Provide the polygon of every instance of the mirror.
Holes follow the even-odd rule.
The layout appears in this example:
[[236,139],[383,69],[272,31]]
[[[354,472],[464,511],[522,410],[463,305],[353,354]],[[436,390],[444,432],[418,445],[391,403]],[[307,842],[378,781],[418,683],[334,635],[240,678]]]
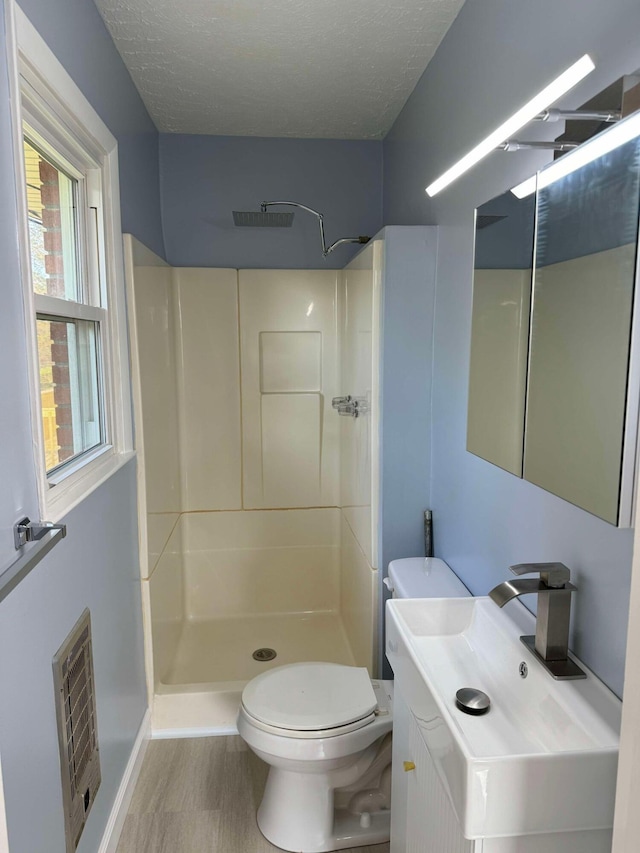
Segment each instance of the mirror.
[[535,200],[533,196],[520,200],[508,192],[482,206],[476,212],[476,221],[471,350],[467,434],[467,450],[518,476],[522,476],[524,418],[533,250]]
[[633,140],[537,192],[536,247],[525,433],[524,478],[616,525],[619,520],[636,259],[640,186],[640,141]]
[[637,378],[630,382],[633,323],[640,189],[640,141],[635,139],[519,201],[509,192],[477,209],[467,444],[467,450],[553,493],[614,524],[630,525],[638,413]]

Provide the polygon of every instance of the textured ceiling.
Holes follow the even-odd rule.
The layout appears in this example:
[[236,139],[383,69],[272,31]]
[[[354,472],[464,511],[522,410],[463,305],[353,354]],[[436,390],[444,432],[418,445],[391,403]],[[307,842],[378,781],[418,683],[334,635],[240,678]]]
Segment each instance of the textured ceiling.
[[161,131],[200,134],[372,139],[384,137],[462,5],[464,0],[95,0],[152,118]]

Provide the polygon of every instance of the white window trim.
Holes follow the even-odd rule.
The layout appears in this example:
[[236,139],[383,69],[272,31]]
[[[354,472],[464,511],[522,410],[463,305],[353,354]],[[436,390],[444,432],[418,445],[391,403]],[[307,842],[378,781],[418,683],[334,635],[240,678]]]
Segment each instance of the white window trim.
[[[7,2],[7,24],[17,48],[17,58],[11,73],[12,114],[17,203],[20,221],[18,225],[27,335],[34,460],[36,471],[41,517],[51,521],[58,521],[134,456],[127,335],[123,250],[121,228],[117,141],[14,0]],[[103,344],[105,377],[105,398],[109,411],[110,443],[84,455],[66,468],[63,478],[47,478],[44,461],[44,444],[40,411],[38,355],[35,330],[36,314],[31,279],[27,209],[24,190],[25,178],[22,152],[23,122],[22,97],[43,102],[48,112],[56,119],[67,142],[78,144],[100,163],[103,176],[102,198],[106,292],[108,301],[108,316]]]

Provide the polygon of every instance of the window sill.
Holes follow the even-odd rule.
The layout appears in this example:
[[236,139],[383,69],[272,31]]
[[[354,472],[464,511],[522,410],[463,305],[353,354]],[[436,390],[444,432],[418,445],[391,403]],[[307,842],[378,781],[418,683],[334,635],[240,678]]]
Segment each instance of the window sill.
[[60,481],[57,485],[49,487],[44,498],[45,514],[46,520],[54,523],[58,522],[119,470],[136,457],[136,451],[117,453],[111,449],[102,453],[93,461],[84,465],[77,471]]

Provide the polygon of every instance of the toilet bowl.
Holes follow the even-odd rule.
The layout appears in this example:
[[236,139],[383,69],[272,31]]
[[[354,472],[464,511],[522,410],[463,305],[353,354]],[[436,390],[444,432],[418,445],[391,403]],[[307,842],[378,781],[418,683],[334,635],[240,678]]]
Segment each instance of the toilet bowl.
[[258,826],[268,841],[285,850],[300,853],[317,853],[389,841],[391,760],[392,686],[391,682],[371,681],[366,669],[329,663],[313,662],[281,666],[257,676],[244,689],[238,719],[239,733],[254,753],[270,766],[263,798],[257,814]]
[[[366,669],[329,663],[300,663],[275,668],[254,678],[244,689],[238,719],[238,731],[250,748],[270,766],[265,792],[257,814],[258,825],[264,836],[277,847],[297,853],[316,853],[387,842],[390,836],[391,743],[393,682],[370,680]],[[391,562],[385,583],[395,597],[459,597],[471,595],[447,564],[436,558],[408,558]]]

